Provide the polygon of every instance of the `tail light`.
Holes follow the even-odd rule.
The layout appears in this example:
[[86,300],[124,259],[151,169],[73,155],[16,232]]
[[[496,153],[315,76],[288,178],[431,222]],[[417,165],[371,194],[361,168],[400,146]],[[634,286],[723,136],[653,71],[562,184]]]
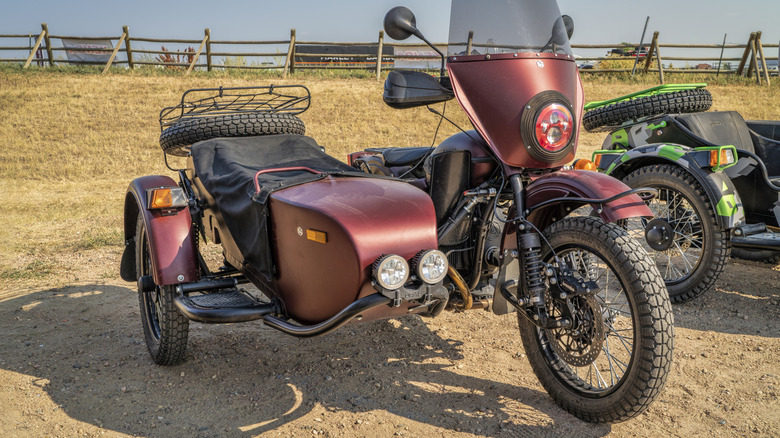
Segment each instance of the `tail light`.
[[529,154],[538,161],[545,163],[555,163],[561,161],[569,155],[574,147],[574,140],[576,132],[575,120],[571,103],[564,95],[556,91],[549,90],[538,94],[529,100],[524,107],[521,117],[521,135],[525,146]]

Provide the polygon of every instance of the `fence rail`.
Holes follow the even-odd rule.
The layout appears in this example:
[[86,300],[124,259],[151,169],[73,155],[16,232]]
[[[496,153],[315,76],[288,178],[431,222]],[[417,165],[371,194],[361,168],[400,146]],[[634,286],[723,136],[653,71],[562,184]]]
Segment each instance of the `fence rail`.
[[[186,75],[196,68],[211,71],[215,69],[280,69],[284,77],[298,69],[359,69],[375,71],[378,79],[382,71],[404,68],[439,69],[440,58],[420,44],[408,43],[384,43],[384,33],[380,31],[376,41],[362,42],[297,41],[295,28],[291,30],[289,39],[265,41],[213,40],[210,29],[205,29],[203,39],[148,38],[131,36],[127,26],[123,26],[121,36],[89,37],[50,34],[46,23],[42,23],[40,34],[0,34],[0,54],[12,52],[26,57],[0,57],[0,62],[21,63],[27,68],[34,63],[42,67],[58,64],[91,65],[104,65],[104,74],[114,65],[133,69],[139,66],[186,69]],[[574,50],[610,49],[614,52],[627,47],[639,49],[631,56],[609,53],[605,56],[580,57],[579,62],[593,63],[580,71],[587,73],[633,72],[638,67],[644,72],[658,73],[660,82],[664,83],[663,72],[731,74],[756,78],[758,84],[769,84],[770,70],[766,61],[778,61],[778,57],[766,57],[763,49],[778,48],[778,44],[762,44],[760,31],[751,33],[745,44],[726,43],[720,44],[672,44],[659,42],[659,32],[655,32],[648,49],[632,44],[571,44]],[[661,58],[661,49],[697,51],[695,56],[668,56]],[[259,52],[246,50],[230,51],[238,46],[258,46],[276,48],[275,52],[267,50]],[[694,68],[673,68],[670,61],[699,62]],[[615,62],[632,61],[634,68],[608,67]],[[718,50],[719,56],[702,56],[700,52]],[[471,48],[473,34],[469,34],[468,41],[457,44]],[[144,47],[150,44],[161,44],[159,51]],[[255,58],[261,60],[252,65],[244,58]],[[186,49],[169,49],[165,47],[187,45]],[[19,45],[20,39],[27,39],[28,46]],[[51,40],[59,40],[62,45],[55,47]],[[733,56],[734,50],[742,50],[741,56]],[[731,68],[731,63],[738,63],[737,69]],[[726,50],[732,53],[727,57],[723,57]],[[405,47],[415,53],[404,53]],[[64,51],[66,58],[58,57]],[[342,52],[327,50],[331,47]],[[447,44],[436,44],[438,48]],[[2,43],[11,40],[7,46]],[[664,61],[670,62],[666,68]],[[717,71],[713,66],[717,62]]]

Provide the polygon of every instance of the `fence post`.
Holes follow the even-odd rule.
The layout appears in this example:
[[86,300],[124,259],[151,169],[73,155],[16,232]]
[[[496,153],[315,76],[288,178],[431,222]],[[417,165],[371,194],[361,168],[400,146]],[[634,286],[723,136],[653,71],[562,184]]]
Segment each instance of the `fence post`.
[[751,54],[749,66],[747,76],[749,79],[752,75],[752,73],[755,69],[757,84],[760,85],[761,83],[761,78],[760,73],[758,67],[758,60],[756,46],[756,41],[759,33],[756,33],[756,37],[751,42],[751,50],[752,54]]
[[296,29],[291,29],[290,45],[289,46],[284,68],[283,77],[286,78],[289,72],[294,73],[294,51],[296,35]]
[[767,65],[763,50],[763,47],[761,42],[761,38],[762,32],[758,31],[756,39],[756,47],[758,51],[758,56],[760,56],[763,70],[764,78],[767,86],[771,85],[770,84],[769,74]]
[[473,31],[469,31],[467,43],[467,47],[466,56],[471,55],[472,50],[473,46],[473,39],[474,33]]
[[745,50],[739,64],[737,71],[737,75],[741,76],[743,74],[744,68],[749,56],[750,52],[751,44],[755,37],[755,32],[752,32],[746,45]]
[[189,66],[185,74],[185,75],[189,75],[194,68],[204,47],[209,39],[209,38],[208,34],[206,34],[198,49],[198,50],[194,56],[192,61]]
[[129,67],[131,70],[134,69],[134,65],[132,53],[131,42],[128,26],[124,25],[123,28],[123,32],[126,36],[125,46],[126,50],[127,58]]
[[[647,53],[646,58],[644,65],[643,72],[647,73],[651,65],[653,56],[657,46],[658,42],[658,38],[659,32],[655,31],[653,35],[652,41]],[[641,47],[640,50],[641,53]]]
[[53,53],[51,45],[51,41],[49,32],[48,27],[46,23],[42,23],[42,28],[43,32],[45,41],[46,49],[50,67],[53,67],[54,65]]
[[207,71],[210,72],[212,71],[212,59],[211,46],[210,29],[206,27],[205,31],[206,43],[206,51],[207,67]]
[[634,65],[632,69],[631,76],[633,76],[635,72],[638,63],[639,57],[639,55],[641,52],[644,41],[645,33],[649,22],[650,16],[647,16],[646,22],[643,30],[636,56]]
[[378,45],[377,59],[376,70],[376,79],[380,81],[381,73],[381,69],[383,52],[383,48],[384,32],[379,30]]
[[43,29],[41,33],[38,37],[34,46],[31,50],[30,54],[25,63],[23,67],[23,69],[27,69],[31,63],[32,60],[37,52],[38,49],[45,36],[45,32]]
[[662,62],[659,45],[656,45],[656,51],[655,49],[656,54],[659,71],[659,80],[661,85],[665,84],[664,83],[664,76]]
[[111,55],[102,73],[102,74],[106,74],[109,69],[111,66],[118,52],[126,37],[126,33],[123,33],[120,38]]
[[718,66],[718,70],[715,76],[719,76],[720,71],[722,66],[722,61],[725,48],[726,41],[727,35],[728,34],[724,33],[724,37],[721,49],[721,51]]

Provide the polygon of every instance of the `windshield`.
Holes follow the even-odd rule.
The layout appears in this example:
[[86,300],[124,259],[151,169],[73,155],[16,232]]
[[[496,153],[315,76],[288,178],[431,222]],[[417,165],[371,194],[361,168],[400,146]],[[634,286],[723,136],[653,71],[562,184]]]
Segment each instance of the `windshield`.
[[483,54],[526,52],[551,52],[565,54],[572,54],[570,45],[557,3],[551,0],[452,0],[452,5],[449,38],[448,55]]

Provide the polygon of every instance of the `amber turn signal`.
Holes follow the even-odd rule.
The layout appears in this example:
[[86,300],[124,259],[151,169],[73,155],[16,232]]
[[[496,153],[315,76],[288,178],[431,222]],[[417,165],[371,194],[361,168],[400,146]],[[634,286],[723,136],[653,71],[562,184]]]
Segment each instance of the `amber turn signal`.
[[159,188],[150,190],[148,209],[165,209],[182,208],[188,205],[187,199],[182,188]]
[[728,148],[724,148],[717,150],[710,150],[710,166],[712,167],[723,166],[735,163],[735,158],[732,149]]
[[574,162],[574,169],[580,170],[597,171],[598,169],[597,165],[590,161],[591,160],[583,159],[579,159]]

